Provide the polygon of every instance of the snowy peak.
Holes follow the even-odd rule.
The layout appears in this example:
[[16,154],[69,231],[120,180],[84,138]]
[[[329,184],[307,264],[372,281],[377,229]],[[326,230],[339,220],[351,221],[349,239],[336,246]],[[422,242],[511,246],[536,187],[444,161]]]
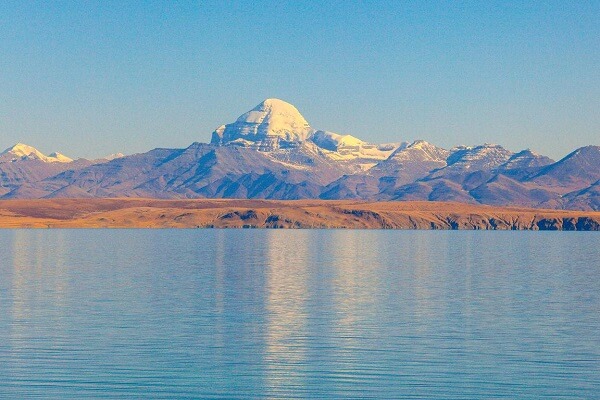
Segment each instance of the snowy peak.
[[50,159],[55,160],[57,161],[50,161],[53,162],[63,162],[68,163],[73,161],[74,160],[60,153],[56,152],[53,153],[52,153],[46,158]]
[[120,153],[117,153],[111,154],[101,158],[103,160],[111,161],[117,159],[125,157],[125,155],[124,154],[119,152]]
[[343,135],[328,131],[315,131],[308,140],[313,143],[328,157],[333,160],[340,161],[364,160],[366,164],[361,165],[361,169],[365,170],[375,165],[377,161],[386,160],[401,144],[392,144],[378,145],[365,142],[351,135]]
[[1,153],[2,155],[9,154],[15,157],[35,157],[39,159],[46,157],[35,148],[31,146],[22,143],[18,143],[13,146],[5,150]]
[[243,124],[254,125],[258,128],[255,132],[269,136],[279,136],[291,141],[294,140],[302,141],[306,139],[310,130],[310,126],[294,105],[278,99],[266,99],[253,109],[239,117],[235,123]]
[[448,165],[456,168],[476,170],[491,170],[507,162],[513,154],[513,153],[499,145],[486,143],[486,144],[474,147],[470,147],[462,146],[452,149],[447,161]]
[[220,145],[232,145],[253,148],[261,151],[270,152],[304,146],[314,147],[329,158],[338,161],[348,161],[362,159],[374,161],[386,159],[398,146],[393,144],[381,145],[367,143],[351,135],[343,135],[328,131],[313,129],[295,106],[282,100],[276,99],[266,99],[254,108],[240,116],[234,123],[220,126],[212,134],[211,144]]
[[278,99],[266,99],[251,110],[243,114],[233,123],[221,126],[213,132],[211,143],[216,144],[224,144],[234,142],[246,146],[255,143],[259,146],[264,145],[277,147],[280,141],[291,143],[305,141],[313,131],[307,121],[293,105]]
[[325,131],[317,131],[312,135],[311,139],[316,145],[324,149],[333,151],[337,151],[339,148],[344,147],[360,146],[366,143],[361,140],[351,135],[341,135],[333,132]]
[[17,144],[3,151],[0,155],[3,159],[9,159],[10,161],[27,160],[39,160],[45,162],[51,162],[69,163],[73,161],[72,159],[56,152],[46,156],[34,147],[21,143],[17,143]]
[[535,153],[529,149],[527,149],[520,152],[513,154],[506,163],[501,166],[501,169],[507,170],[542,167],[554,163],[554,161],[548,157]]
[[407,146],[398,148],[389,158],[398,162],[427,161],[444,162],[449,155],[449,151],[431,144],[423,140],[417,140]]

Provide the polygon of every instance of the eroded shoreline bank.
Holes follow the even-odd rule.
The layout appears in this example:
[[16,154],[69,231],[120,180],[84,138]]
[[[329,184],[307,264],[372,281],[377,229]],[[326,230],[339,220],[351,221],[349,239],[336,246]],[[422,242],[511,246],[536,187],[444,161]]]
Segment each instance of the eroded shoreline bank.
[[180,200],[128,199],[59,199],[37,200],[7,200],[0,202],[0,228],[295,228],[308,229],[312,228],[379,229],[438,229],[483,230],[547,230],[600,231],[600,212],[588,211],[534,209],[515,207],[495,207],[444,202],[375,202],[307,200],[291,201],[206,199],[198,200]]

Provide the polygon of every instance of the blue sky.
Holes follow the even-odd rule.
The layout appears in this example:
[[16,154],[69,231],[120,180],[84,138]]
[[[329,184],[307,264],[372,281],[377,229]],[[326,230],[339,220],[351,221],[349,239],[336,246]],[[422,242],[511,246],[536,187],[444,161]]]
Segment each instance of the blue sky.
[[208,141],[213,128],[230,121],[270,96],[294,103],[313,127],[348,133],[369,141],[384,142],[423,139],[444,147],[460,144],[499,143],[514,151],[527,148],[558,158],[583,145],[600,143],[600,1],[468,2],[422,1],[219,1],[187,2],[165,1],[4,1],[0,2],[0,148],[22,141],[45,152],[60,151],[70,156],[94,157],[116,152],[134,153],[157,147],[184,147],[195,141]]

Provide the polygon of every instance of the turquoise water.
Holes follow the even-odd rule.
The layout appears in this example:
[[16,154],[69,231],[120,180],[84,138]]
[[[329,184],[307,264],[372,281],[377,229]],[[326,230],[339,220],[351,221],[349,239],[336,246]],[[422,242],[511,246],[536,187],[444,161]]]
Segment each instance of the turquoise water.
[[321,398],[443,398],[470,399],[493,398],[600,398],[600,235],[593,233],[555,232],[316,231],[222,230],[18,230],[0,232],[0,398]]

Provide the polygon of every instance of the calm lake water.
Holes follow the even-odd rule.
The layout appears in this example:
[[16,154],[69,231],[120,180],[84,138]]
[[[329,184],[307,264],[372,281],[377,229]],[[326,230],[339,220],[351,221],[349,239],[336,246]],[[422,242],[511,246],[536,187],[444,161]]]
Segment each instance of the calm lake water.
[[543,398],[600,398],[600,235],[596,233],[555,232],[324,231],[218,230],[0,230],[0,398],[277,398],[457,398]]

